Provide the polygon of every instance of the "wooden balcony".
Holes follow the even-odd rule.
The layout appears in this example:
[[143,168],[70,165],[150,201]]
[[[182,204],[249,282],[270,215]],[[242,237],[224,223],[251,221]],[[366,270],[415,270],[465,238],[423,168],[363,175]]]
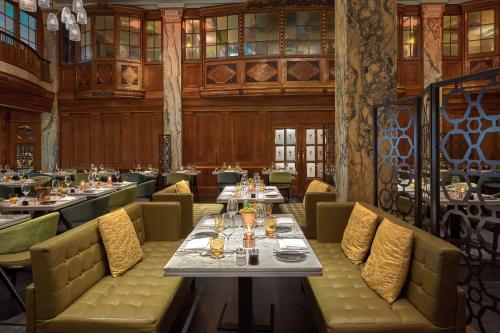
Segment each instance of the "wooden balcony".
[[35,76],[42,81],[46,82],[50,82],[49,66],[50,62],[42,57],[34,50],[18,38],[2,31],[0,31],[0,61],[8,63],[27,71]]

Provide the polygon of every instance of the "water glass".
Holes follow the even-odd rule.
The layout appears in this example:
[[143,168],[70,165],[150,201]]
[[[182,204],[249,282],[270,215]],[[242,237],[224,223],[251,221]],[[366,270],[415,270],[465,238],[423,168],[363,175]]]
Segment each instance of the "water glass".
[[210,253],[212,258],[217,259],[223,257],[224,252],[225,238],[222,234],[219,234],[218,236],[210,238]]
[[269,216],[265,218],[264,226],[266,234],[266,236],[270,237],[274,237],[276,234],[276,229],[277,221],[276,217],[272,216]]
[[236,226],[235,224],[234,217],[238,212],[238,202],[236,198],[234,197],[230,197],[227,204],[227,212],[230,216],[232,221],[232,226]]
[[72,182],[71,177],[69,176],[65,176],[64,181],[64,183],[67,185],[65,186],[69,188]]
[[215,226],[215,230],[218,234],[219,233],[223,232],[224,228],[224,221],[221,215],[216,215],[214,216]]

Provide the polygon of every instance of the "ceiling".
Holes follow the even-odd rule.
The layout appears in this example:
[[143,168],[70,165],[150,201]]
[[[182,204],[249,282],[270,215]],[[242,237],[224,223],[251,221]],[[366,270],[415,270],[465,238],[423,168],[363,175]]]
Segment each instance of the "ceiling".
[[[83,0],[85,5],[94,4],[98,2],[135,6],[146,9],[163,8],[196,8],[214,6],[228,4],[235,4],[248,2],[245,0],[155,0],[106,0],[102,1],[94,0]],[[426,3],[441,3],[439,4],[448,3],[462,3],[472,1],[470,0],[397,0],[398,3],[408,5],[412,5]],[[72,0],[53,0],[57,7],[68,5]],[[335,0],[331,0],[333,4]]]

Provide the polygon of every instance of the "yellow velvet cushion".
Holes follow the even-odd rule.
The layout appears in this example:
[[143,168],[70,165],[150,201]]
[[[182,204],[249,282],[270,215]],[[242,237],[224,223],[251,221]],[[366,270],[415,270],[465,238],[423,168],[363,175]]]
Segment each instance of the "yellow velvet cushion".
[[125,210],[122,208],[111,213],[98,217],[98,227],[103,241],[107,256],[111,274],[114,278],[122,274],[132,267],[143,258],[143,253],[138,238],[131,220]]
[[341,244],[342,250],[350,261],[356,264],[361,264],[364,260],[366,255],[369,251],[377,226],[377,214],[366,208],[360,204],[356,203],[351,214],[346,228],[344,232]]
[[413,231],[391,222],[387,219],[384,219],[377,230],[371,249],[370,254],[364,267],[362,273],[362,277],[370,288],[379,294],[384,299],[391,304],[397,299],[406,280],[410,262],[413,243]]
[[[317,192],[329,192],[330,188],[329,184],[326,183],[318,180],[314,180],[310,182],[306,190],[306,193]],[[304,208],[305,206],[305,196],[304,194],[303,203]]]
[[188,182],[184,180],[179,182],[178,181],[175,185],[177,194],[178,193],[191,193],[190,187]]

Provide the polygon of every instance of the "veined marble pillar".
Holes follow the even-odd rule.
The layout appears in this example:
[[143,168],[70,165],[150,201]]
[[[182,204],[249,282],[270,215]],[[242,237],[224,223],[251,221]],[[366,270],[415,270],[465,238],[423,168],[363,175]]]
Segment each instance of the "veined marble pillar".
[[442,80],[442,16],[445,6],[441,4],[422,4],[423,28],[423,71],[424,87],[434,82]]
[[161,13],[163,24],[163,48],[162,55],[163,59],[164,97],[163,119],[164,123],[164,134],[171,134],[172,163],[171,167],[176,170],[182,165],[182,114],[181,85],[181,68],[182,64],[181,51],[182,47],[181,40],[182,18],[183,8],[176,8],[174,9],[162,9]]
[[44,55],[46,59],[50,61],[50,73],[52,89],[55,93],[51,112],[44,112],[41,116],[41,165],[42,169],[47,169],[49,165],[54,168],[55,164],[59,163],[59,120],[57,96],[58,88],[57,58],[58,42],[58,36],[57,32],[48,31],[45,26],[46,25],[47,13],[43,13],[44,29]]
[[371,105],[397,97],[397,15],[396,0],[335,0],[336,76],[335,115],[336,167],[337,196],[339,201],[354,200],[372,203],[373,199],[372,132]]

